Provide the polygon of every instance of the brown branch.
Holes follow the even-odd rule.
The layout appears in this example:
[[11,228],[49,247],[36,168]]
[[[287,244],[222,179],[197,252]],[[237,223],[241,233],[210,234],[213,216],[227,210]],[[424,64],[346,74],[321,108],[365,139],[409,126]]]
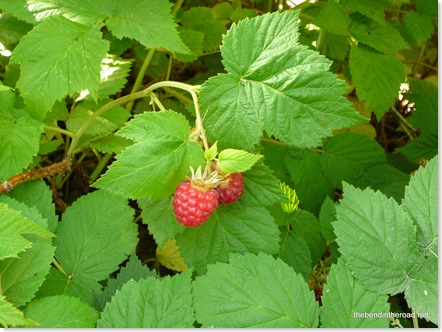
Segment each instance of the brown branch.
[[10,193],[16,186],[21,184],[25,182],[39,179],[62,172],[67,172],[71,171],[72,161],[72,157],[65,157],[61,162],[39,169],[35,169],[26,171],[16,175],[5,181],[0,183],[0,194],[6,193]]

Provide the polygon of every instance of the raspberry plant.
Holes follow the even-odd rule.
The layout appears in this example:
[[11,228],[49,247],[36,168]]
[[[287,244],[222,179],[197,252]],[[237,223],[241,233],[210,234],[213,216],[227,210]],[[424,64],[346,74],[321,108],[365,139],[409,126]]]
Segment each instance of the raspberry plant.
[[305,327],[349,327],[438,326],[437,86],[437,2],[433,0],[250,1],[148,0],[140,1],[0,0],[0,273],[0,326],[5,327]]

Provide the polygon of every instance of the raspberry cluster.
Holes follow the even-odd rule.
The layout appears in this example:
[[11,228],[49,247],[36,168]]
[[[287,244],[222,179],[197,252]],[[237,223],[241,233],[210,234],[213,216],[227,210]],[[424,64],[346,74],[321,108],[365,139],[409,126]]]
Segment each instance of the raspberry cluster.
[[186,180],[177,186],[173,200],[173,208],[177,221],[187,227],[197,227],[206,221],[209,217],[216,209],[219,204],[230,204],[238,200],[244,191],[244,181],[241,173],[234,173],[224,177],[217,187],[213,188],[200,181]]

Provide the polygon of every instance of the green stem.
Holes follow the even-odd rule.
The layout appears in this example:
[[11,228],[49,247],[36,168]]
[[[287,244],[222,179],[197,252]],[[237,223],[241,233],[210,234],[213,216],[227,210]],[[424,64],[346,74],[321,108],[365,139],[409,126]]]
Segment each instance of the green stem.
[[171,73],[172,69],[173,61],[173,55],[172,52],[169,56],[169,59],[167,71],[165,80],[168,81],[170,78]]
[[89,183],[93,183],[98,177],[106,166],[113,155],[112,153],[108,153],[104,155],[98,163],[94,170],[90,176]]
[[[416,130],[402,115],[395,107],[392,107],[390,108],[393,112],[398,118],[401,123],[401,126],[404,130],[411,140],[413,140],[415,137],[413,133],[417,131]],[[409,133],[411,132],[407,129],[409,129],[413,132]]]
[[178,11],[181,7],[184,1],[185,0],[177,0],[177,1],[174,5],[172,11],[172,15],[175,16]]
[[[131,93],[132,94],[138,91],[141,86],[146,72],[148,67],[150,64],[152,59],[155,52],[154,48],[150,49],[149,50],[137,76],[136,80],[132,88]],[[126,110],[131,111],[134,103],[134,101],[130,101],[126,107]]]
[[52,262],[55,267],[61,272],[67,276],[68,275],[61,266],[55,258]]
[[158,98],[154,93],[151,93],[151,98],[154,104],[162,111],[166,110],[166,109],[159,99]]
[[415,328],[419,328],[419,325],[417,316],[414,309],[412,307],[411,310],[412,312],[413,316],[412,314],[413,327]]
[[328,32],[324,30],[321,30],[318,37],[317,42],[317,50],[319,53],[324,55],[326,50],[326,47],[328,39]]
[[[74,153],[79,141],[81,137],[94,120],[109,110],[116,106],[132,101],[136,99],[143,98],[150,95],[155,89],[166,87],[170,87],[179,89],[187,91],[192,95],[192,98],[195,104],[195,109],[199,111],[198,101],[197,98],[196,91],[200,89],[200,86],[194,86],[187,84],[179,82],[171,81],[161,81],[163,82],[158,82],[141,91],[130,94],[114,100],[111,102],[103,106],[91,115],[88,119],[73,136],[71,144],[67,153],[68,156],[72,156]],[[204,143],[205,137],[204,129],[201,133],[204,137],[202,137]],[[197,123],[197,129],[201,129],[198,126],[201,125]]]
[[71,137],[75,136],[73,135],[75,134],[67,130],[62,129],[58,127],[49,126],[45,126],[44,130],[49,130],[64,134],[67,136]]
[[169,94],[171,95],[181,102],[182,104],[187,105],[191,104],[194,101],[190,98],[189,98],[181,93],[172,89],[171,89],[167,87],[162,88]]

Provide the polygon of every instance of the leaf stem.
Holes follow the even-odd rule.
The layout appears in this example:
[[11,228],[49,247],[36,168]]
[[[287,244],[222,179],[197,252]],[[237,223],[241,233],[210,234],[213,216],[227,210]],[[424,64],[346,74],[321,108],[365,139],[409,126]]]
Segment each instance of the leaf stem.
[[413,328],[419,328],[419,325],[417,316],[415,312],[414,308],[411,308],[412,314]]
[[111,153],[107,153],[100,159],[97,165],[92,173],[89,177],[89,183],[93,183],[98,177],[101,173],[104,168],[107,164],[110,159],[112,158],[113,154]]
[[[151,50],[150,48],[143,63],[138,74],[135,82],[131,90],[131,94],[135,93],[141,87],[142,83],[144,77],[148,67],[150,64],[156,49],[152,48]],[[126,109],[129,113],[132,109],[134,103],[134,99],[127,104]]]
[[56,132],[61,133],[67,136],[71,137],[75,136],[73,135],[75,134],[67,130],[62,129],[62,128],[50,126],[46,125],[44,129],[47,130],[55,131]]
[[52,262],[53,265],[61,272],[67,276],[68,275],[61,266],[55,258],[54,259]]
[[[393,105],[390,109],[398,118],[402,125],[402,127],[411,140],[412,140],[415,138],[414,133],[416,130],[402,115]],[[410,134],[410,131],[408,129],[408,128],[412,131]]]

